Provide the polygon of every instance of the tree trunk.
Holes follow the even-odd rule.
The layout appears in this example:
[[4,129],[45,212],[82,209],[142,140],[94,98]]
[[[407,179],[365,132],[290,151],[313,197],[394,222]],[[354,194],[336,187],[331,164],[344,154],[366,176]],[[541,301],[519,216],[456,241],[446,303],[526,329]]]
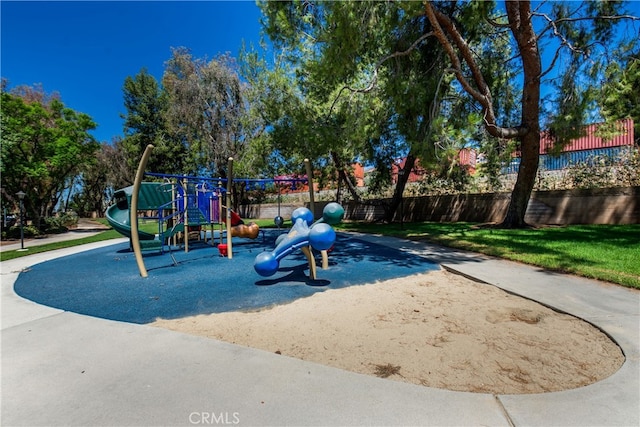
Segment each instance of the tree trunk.
[[518,45],[522,60],[524,79],[522,99],[522,127],[526,129],[526,133],[520,138],[521,146],[521,161],[515,186],[512,192],[508,209],[501,226],[507,228],[521,228],[527,226],[524,219],[530,196],[534,186],[539,163],[540,135],[539,121],[540,117],[540,87],[541,61],[537,41],[537,37],[532,25],[530,1],[509,1],[505,2],[510,28]]
[[341,196],[342,178],[340,174],[339,173],[337,184],[336,194],[335,198],[335,202],[340,203],[341,203],[342,195]]
[[415,164],[416,160],[415,156],[409,152],[405,161],[403,168],[399,170],[395,189],[390,203],[385,211],[385,221],[390,222],[392,221],[395,214],[403,199],[403,193],[410,174]]
[[503,228],[523,228],[527,226],[525,219],[526,212],[529,201],[536,179],[539,162],[539,148],[540,142],[539,131],[527,133],[521,140],[522,151],[521,155],[521,159],[516,182],[511,194],[511,198],[506,215],[501,224]]
[[346,185],[355,202],[360,202],[361,198],[357,191],[356,185],[353,183],[345,169],[339,155],[332,150],[331,155],[338,172],[338,181],[342,180]]

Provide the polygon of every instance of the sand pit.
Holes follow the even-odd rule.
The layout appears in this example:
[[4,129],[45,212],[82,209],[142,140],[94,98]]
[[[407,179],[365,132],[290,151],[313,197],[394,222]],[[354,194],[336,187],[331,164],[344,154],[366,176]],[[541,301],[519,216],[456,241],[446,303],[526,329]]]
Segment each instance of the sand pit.
[[237,312],[196,316],[173,320],[158,319],[153,326],[204,336],[356,372],[443,389],[500,394],[523,394],[563,390],[585,386],[610,376],[623,364],[624,357],[619,347],[597,328],[572,316],[556,312],[537,303],[507,293],[493,286],[479,283],[445,271],[438,271],[378,283],[321,292],[288,304],[252,312]]

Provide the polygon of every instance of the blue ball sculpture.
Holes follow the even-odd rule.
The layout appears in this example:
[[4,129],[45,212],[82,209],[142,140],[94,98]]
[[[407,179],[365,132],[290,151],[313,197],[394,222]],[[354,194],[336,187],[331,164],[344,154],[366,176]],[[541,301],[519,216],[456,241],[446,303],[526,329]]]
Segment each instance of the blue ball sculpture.
[[257,273],[262,276],[266,277],[271,276],[277,272],[279,266],[279,262],[276,258],[275,254],[271,252],[262,252],[256,256],[254,264],[254,268]]
[[319,223],[310,229],[309,236],[309,242],[312,247],[317,250],[326,250],[330,249],[335,241],[336,237],[336,233],[331,226],[325,223]]
[[337,203],[329,203],[323,211],[323,218],[314,223],[313,213],[308,209],[303,207],[295,209],[292,214],[293,226],[288,234],[279,236],[276,242],[276,247],[272,252],[266,251],[257,255],[254,262],[254,269],[259,275],[267,277],[275,274],[279,267],[279,261],[297,249],[302,249],[310,260],[311,277],[315,280],[315,264],[308,248],[312,248],[318,251],[326,251],[332,247],[336,239],[336,234],[331,226],[340,222],[344,215],[344,208]]
[[313,214],[309,209],[302,207],[295,209],[292,213],[292,221],[295,225],[299,219],[303,220],[308,226],[312,225],[314,219]]

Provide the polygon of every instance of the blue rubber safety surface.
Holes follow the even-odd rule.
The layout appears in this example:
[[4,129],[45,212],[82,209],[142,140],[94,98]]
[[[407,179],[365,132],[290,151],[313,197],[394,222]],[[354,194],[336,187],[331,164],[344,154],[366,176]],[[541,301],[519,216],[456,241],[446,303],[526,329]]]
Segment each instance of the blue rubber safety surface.
[[364,241],[339,232],[334,247],[329,256],[329,269],[321,269],[320,254],[314,251],[318,267],[316,280],[309,280],[307,259],[300,250],[281,260],[279,271],[271,277],[258,276],[252,265],[257,254],[265,250],[273,250],[278,230],[265,230],[265,239],[259,238],[255,241],[244,239],[233,239],[233,260],[220,256],[216,247],[199,243],[190,243],[190,252],[174,249],[173,253],[180,264],[174,266],[169,254],[156,252],[144,253],[144,261],[148,271],[148,278],[141,278],[134,256],[127,242],[56,259],[35,265],[19,275],[15,283],[15,290],[18,295],[38,303],[63,310],[101,318],[142,324],[152,322],[158,318],[171,319],[194,315],[234,311],[253,310],[289,302],[326,290],[375,282],[438,269],[438,265],[418,256],[402,252],[389,247]]

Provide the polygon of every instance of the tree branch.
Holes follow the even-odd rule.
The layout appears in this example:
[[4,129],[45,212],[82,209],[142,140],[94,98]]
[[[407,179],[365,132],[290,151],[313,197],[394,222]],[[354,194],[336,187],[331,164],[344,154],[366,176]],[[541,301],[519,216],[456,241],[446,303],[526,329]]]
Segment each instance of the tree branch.
[[541,74],[541,78],[549,73],[554,67],[560,55],[560,52],[563,47],[566,47],[573,52],[583,55],[588,55],[590,51],[575,47],[565,36],[560,33],[557,24],[567,22],[591,21],[600,20],[621,20],[625,19],[636,20],[640,20],[640,17],[629,15],[618,15],[594,17],[583,17],[567,18],[553,19],[547,14],[533,11],[532,15],[544,18],[547,22],[547,25],[540,35],[541,36],[549,30],[552,30],[554,36],[556,36],[561,41],[559,46],[555,53],[551,63]]
[[[639,20],[640,22],[640,17],[632,15],[624,14],[626,15],[614,15],[592,16],[586,16],[571,18],[560,18],[553,21],[557,23],[568,22],[573,22],[594,20],[624,20],[622,19]],[[544,14],[537,12],[532,12],[533,15],[540,16]]]
[[499,22],[495,19],[488,16],[486,16],[485,19],[489,24],[495,28],[509,28],[509,24],[507,23],[501,23]]
[[584,54],[584,51],[573,46],[570,41],[563,36],[558,29],[557,22],[577,21],[579,18],[564,19],[560,19],[556,21],[550,18],[547,14],[543,13],[533,13],[533,15],[542,17],[547,20],[549,28],[553,29],[553,34],[561,40],[561,47],[564,46],[568,47],[571,51],[582,54]]
[[471,70],[472,76],[479,88],[486,87],[486,82],[483,86],[484,80],[472,56],[471,50],[461,37],[454,25],[445,15],[434,10],[430,2],[425,2],[425,12],[434,29],[434,34],[438,39],[452,62],[454,74],[464,89],[486,109],[490,108],[490,99],[487,98],[486,93],[488,89],[484,91],[474,89],[462,72],[462,65],[457,55],[453,46],[442,28],[441,23],[447,27],[447,33],[454,38],[454,42]]
[[406,56],[410,54],[417,46],[427,38],[433,35],[433,32],[429,32],[424,34],[412,43],[412,45],[404,51],[395,52],[383,58],[376,63],[373,70],[373,77],[370,82],[366,87],[361,89],[353,88],[347,85],[343,86],[334,100],[329,110],[328,116],[332,113],[334,107],[344,91],[348,91],[352,93],[368,93],[376,87],[378,79],[378,69],[387,61],[394,58]]
[[[476,100],[482,106],[485,128],[490,134],[496,137],[510,139],[515,138],[523,134],[526,130],[519,128],[504,128],[497,125],[491,93],[478,65],[474,59],[473,52],[453,23],[448,17],[435,9],[429,0],[425,4],[425,13],[434,29],[434,34],[438,39],[452,62],[454,74],[464,90]],[[469,68],[474,82],[478,89],[474,88],[463,73],[461,63],[454,48],[457,48],[466,64]]]

